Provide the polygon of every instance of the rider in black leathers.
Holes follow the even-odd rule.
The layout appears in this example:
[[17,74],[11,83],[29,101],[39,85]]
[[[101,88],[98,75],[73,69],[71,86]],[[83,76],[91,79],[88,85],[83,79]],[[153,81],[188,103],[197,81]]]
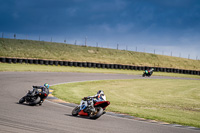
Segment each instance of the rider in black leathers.
[[[34,92],[39,93],[40,92],[41,94],[41,98],[42,98],[39,104],[41,105],[46,98],[48,97],[49,91],[49,86],[46,82],[44,85],[45,86],[33,86],[34,90],[32,91],[36,91]],[[40,91],[39,91],[39,90],[40,90]]]

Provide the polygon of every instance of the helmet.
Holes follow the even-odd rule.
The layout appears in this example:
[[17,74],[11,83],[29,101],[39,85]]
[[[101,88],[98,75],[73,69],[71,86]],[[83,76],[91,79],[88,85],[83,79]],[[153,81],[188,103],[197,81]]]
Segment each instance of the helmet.
[[47,88],[49,88],[49,84],[46,83],[43,85]]
[[100,90],[96,93],[99,95],[100,94],[104,95],[104,92],[101,90]]

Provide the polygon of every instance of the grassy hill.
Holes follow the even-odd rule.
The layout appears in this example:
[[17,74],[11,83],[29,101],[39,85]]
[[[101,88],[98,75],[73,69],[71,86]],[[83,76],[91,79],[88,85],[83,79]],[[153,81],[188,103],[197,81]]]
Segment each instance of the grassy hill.
[[175,57],[160,55],[146,53],[129,51],[104,48],[90,47],[81,46],[68,44],[58,43],[39,41],[26,40],[6,39],[0,38],[0,56],[5,57],[11,57],[28,58],[47,59],[60,60],[89,62],[108,63],[118,64],[131,65],[152,66],[167,67],[183,69],[198,70],[200,70],[200,62],[199,60],[195,60]]

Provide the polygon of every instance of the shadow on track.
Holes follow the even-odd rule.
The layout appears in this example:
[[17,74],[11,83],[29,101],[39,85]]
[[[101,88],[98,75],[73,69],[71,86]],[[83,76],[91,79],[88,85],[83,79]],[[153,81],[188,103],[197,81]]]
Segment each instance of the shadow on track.
[[31,105],[27,103],[23,103],[15,102],[15,104],[21,105],[35,107],[33,106],[39,107],[41,105]]
[[73,116],[70,114],[65,114],[63,115],[75,118],[82,119],[94,120],[95,119],[91,119],[87,116]]

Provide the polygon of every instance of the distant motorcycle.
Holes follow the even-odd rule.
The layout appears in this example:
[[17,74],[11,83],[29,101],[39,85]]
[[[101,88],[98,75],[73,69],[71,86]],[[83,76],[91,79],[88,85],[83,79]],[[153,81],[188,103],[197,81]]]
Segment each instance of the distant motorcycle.
[[72,115],[75,116],[79,115],[80,116],[89,116],[89,118],[94,119],[96,119],[100,117],[104,112],[104,111],[106,108],[110,103],[109,101],[100,101],[94,102],[96,101],[92,98],[90,97],[86,97],[82,99],[80,105],[75,107],[72,111]]
[[45,94],[43,94],[34,88],[33,89],[32,91],[29,90],[27,94],[19,100],[20,105],[21,104],[25,102],[29,104],[30,105],[34,105],[38,104],[41,105],[42,103],[42,99],[47,96],[46,92]]
[[142,76],[145,77],[146,76],[150,77],[153,73],[154,69],[153,68],[149,70],[145,70],[145,71]]

